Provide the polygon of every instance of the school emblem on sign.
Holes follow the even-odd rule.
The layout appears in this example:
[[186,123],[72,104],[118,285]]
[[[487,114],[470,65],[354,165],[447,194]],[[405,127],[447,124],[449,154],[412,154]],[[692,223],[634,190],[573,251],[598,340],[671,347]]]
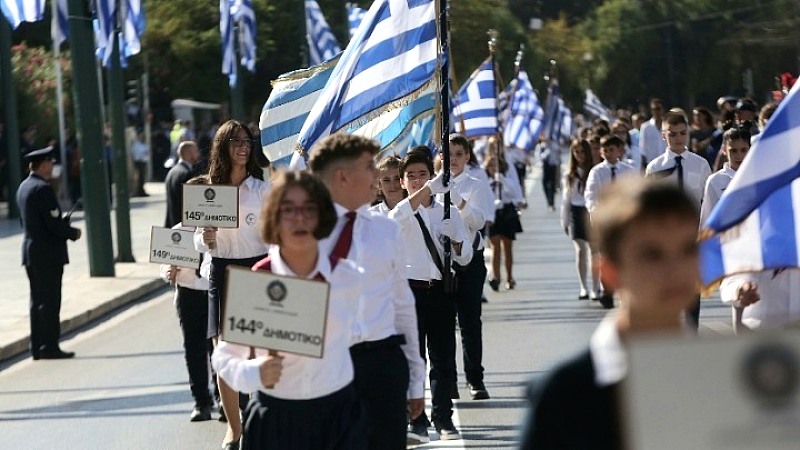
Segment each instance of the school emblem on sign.
[[212,188],[209,188],[204,191],[204,196],[207,202],[213,202],[214,198],[216,197],[216,193],[215,192]]
[[787,406],[793,402],[800,386],[800,363],[794,349],[778,344],[766,344],[758,347],[750,351],[743,361],[743,379],[745,386],[750,392],[754,399],[763,407],[777,409]]
[[251,226],[255,224],[257,220],[257,218],[255,214],[253,213],[249,213],[246,217],[246,221],[247,225]]
[[180,242],[182,238],[180,233],[176,232],[174,232],[173,234],[172,232],[171,238],[172,242],[176,244]]
[[266,292],[268,296],[272,302],[280,304],[285,298],[287,294],[287,289],[283,282],[276,280],[269,283],[267,287]]

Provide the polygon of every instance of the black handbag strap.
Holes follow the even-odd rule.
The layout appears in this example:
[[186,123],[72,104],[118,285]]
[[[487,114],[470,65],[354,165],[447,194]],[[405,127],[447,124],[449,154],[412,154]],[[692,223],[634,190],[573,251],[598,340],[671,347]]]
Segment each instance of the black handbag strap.
[[414,216],[418,222],[425,241],[426,245],[434,263],[440,272],[440,274],[444,275],[444,267],[438,252],[428,229],[418,212],[414,214]]

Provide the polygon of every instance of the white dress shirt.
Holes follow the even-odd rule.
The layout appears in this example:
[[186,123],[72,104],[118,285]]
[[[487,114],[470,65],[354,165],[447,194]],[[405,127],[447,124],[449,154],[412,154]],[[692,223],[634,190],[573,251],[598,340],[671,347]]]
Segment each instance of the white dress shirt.
[[640,133],[639,147],[641,154],[646,160],[647,164],[663,153],[665,145],[662,135],[662,130],[657,127],[654,119],[652,118],[641,126]]
[[[584,188],[580,179],[574,179],[571,183],[570,180],[569,174],[566,174],[562,179],[562,191],[561,214],[561,224],[562,228],[566,228],[569,223],[569,214],[571,206],[581,207],[585,207],[586,203],[584,195]],[[580,167],[577,170],[579,177],[584,172]]]
[[[404,335],[407,343],[401,346],[409,365],[410,375],[408,398],[422,398],[424,394],[425,364],[419,353],[417,318],[414,298],[406,277],[403,245],[398,224],[384,215],[372,212],[364,205],[356,211],[357,215],[353,227],[353,238],[348,257],[364,269],[364,275],[361,279],[360,293],[351,333],[351,344],[381,340],[396,334]],[[348,219],[344,216],[349,210],[338,204],[334,204],[339,219],[330,236],[321,241],[320,247],[324,254],[331,254]]]
[[756,284],[760,298],[758,302],[744,308],[742,315],[742,323],[750,329],[759,329],[763,330],[780,328],[800,323],[800,270],[791,269],[781,271],[767,270],[753,273],[739,274],[726,277],[720,285],[720,296],[722,301],[733,305],[737,300],[737,290],[742,283],[749,281]]
[[[683,169],[683,189],[690,197],[694,199],[699,211],[703,197],[705,185],[707,180],[711,174],[711,170],[707,160],[685,149],[680,155],[682,158],[681,164]],[[675,158],[679,155],[668,148],[659,156],[648,164],[646,171],[647,176],[655,173],[676,168],[676,163]],[[666,178],[677,183],[678,177],[677,171],[670,173]]]
[[625,151],[624,162],[631,166],[636,170],[640,172],[642,171],[642,160],[640,148],[637,146],[626,146]]
[[701,226],[704,224],[721,197],[723,192],[727,188],[736,172],[731,168],[729,163],[725,162],[722,170],[717,171],[708,178],[705,187],[702,205],[701,204],[700,222]]
[[488,184],[489,180],[488,176],[485,169],[479,165],[466,164],[465,168],[465,172],[466,170],[470,176],[484,182]]
[[[434,263],[426,244],[419,223],[413,215],[418,212],[430,233],[441,259],[444,259],[443,235],[441,229],[445,207],[439,202],[434,200],[429,207],[419,206],[416,212],[412,209],[408,199],[403,199],[390,213],[390,218],[400,225],[405,258],[406,278],[409,279],[426,281],[433,280],[441,280],[442,276],[439,270]],[[460,256],[453,249],[451,253],[453,260],[463,266],[467,266],[471,260],[473,255],[470,236],[456,208],[451,205],[450,210],[450,218],[460,239],[453,239],[462,243]]]
[[270,247],[261,238],[258,224],[263,203],[271,186],[269,182],[249,176],[240,184],[238,192],[239,200],[239,228],[218,228],[216,235],[216,248],[211,250],[202,242],[202,230],[199,226],[195,232],[194,241],[196,249],[201,252],[210,252],[212,257],[231,259],[240,259],[253,257],[266,254]]
[[[460,217],[464,223],[471,238],[469,243],[470,247],[474,241],[476,234],[480,232],[485,226],[487,221],[494,218],[494,200],[491,189],[488,183],[485,183],[469,175],[466,170],[456,176],[451,178],[451,182],[453,183],[452,190],[456,190],[465,202],[464,208],[459,210]],[[485,245],[484,238],[480,235],[477,249],[483,249]],[[443,203],[444,194],[437,195],[437,200]]]
[[371,212],[379,214],[388,217],[390,211],[391,211],[385,201],[382,201],[379,203],[369,207],[368,210]]
[[628,372],[628,356],[622,344],[617,327],[616,313],[612,312],[605,316],[591,336],[589,344],[590,355],[595,371],[595,382],[598,387],[606,387],[621,382]]
[[639,173],[635,169],[623,161],[619,161],[613,165],[604,160],[592,168],[588,175],[586,185],[584,192],[585,201],[585,205],[591,214],[597,206],[597,199],[601,189],[612,181],[612,169],[614,169],[615,180],[622,176],[631,176]]
[[[326,323],[323,357],[319,358],[283,353],[282,372],[279,381],[269,390],[261,384],[259,359],[249,359],[250,347],[221,341],[212,356],[213,366],[219,375],[236,391],[249,393],[259,390],[270,396],[282,399],[299,400],[319,398],[340,390],[352,382],[354,373],[350,352],[350,331],[359,293],[360,281],[364,272],[350,260],[340,260],[332,272],[329,258],[321,248],[317,264],[308,279],[312,279],[319,273],[330,284],[329,301]],[[273,246],[269,252],[272,274],[296,276],[281,259],[279,247]],[[255,348],[255,358],[267,356],[269,351]]]
[[516,171],[512,168],[510,168],[500,177],[499,181],[492,180],[490,183],[493,198],[501,200],[504,205],[510,203],[516,205],[517,205],[524,201],[520,185],[516,176],[514,176]]
[[[195,269],[183,267],[177,267],[177,274],[175,280],[177,286],[197,290],[209,290],[209,284],[208,276],[211,259],[207,252],[203,252],[202,257],[200,271],[200,277]],[[164,281],[169,282],[167,271],[171,265],[160,265],[160,276]],[[179,222],[171,229],[194,232],[196,227],[185,227]]]

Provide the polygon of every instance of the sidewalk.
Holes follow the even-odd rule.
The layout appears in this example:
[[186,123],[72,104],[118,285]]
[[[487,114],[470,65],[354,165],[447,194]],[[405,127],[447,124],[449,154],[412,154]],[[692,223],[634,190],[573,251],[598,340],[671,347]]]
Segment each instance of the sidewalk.
[[[77,242],[67,241],[70,263],[64,267],[61,315],[61,331],[63,335],[123,305],[166,285],[158,276],[158,266],[148,262],[150,231],[152,225],[162,226],[165,215],[165,189],[163,183],[148,183],[145,189],[151,196],[142,198],[131,198],[131,238],[135,263],[115,263],[115,277],[89,277],[88,249],[83,212],[73,213],[72,225],[81,228],[84,235]],[[27,351],[29,344],[29,287],[27,275],[21,264],[21,245],[23,234],[18,220],[2,218],[0,222],[0,273],[4,274],[0,279],[0,352],[0,362]],[[115,215],[113,211],[110,218],[116,258],[116,230]]]

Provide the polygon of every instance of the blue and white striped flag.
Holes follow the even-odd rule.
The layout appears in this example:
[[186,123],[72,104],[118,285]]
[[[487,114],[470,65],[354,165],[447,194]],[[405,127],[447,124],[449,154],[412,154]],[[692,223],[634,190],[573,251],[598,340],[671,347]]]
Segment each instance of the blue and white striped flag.
[[560,98],[560,88],[557,80],[554,79],[551,84],[549,89],[550,93],[545,113],[545,129],[547,139],[553,142],[559,142],[561,135],[561,118],[560,109],[563,102]]
[[487,58],[471,76],[459,90],[456,96],[456,103],[454,111],[456,118],[456,129],[467,138],[496,135],[498,131],[497,91],[494,70],[491,58]]
[[233,87],[236,85],[238,73],[238,65],[236,59],[236,55],[234,37],[234,22],[230,11],[234,0],[220,0],[220,30],[222,46],[222,73],[228,76],[229,80],[229,86]]
[[239,48],[241,55],[241,65],[249,70],[250,72],[255,73],[256,55],[256,28],[255,15],[252,0],[234,0],[230,12],[232,19],[238,26],[238,37]]
[[309,61],[312,66],[317,65],[331,58],[341,52],[340,47],[336,38],[332,32],[318,4],[315,0],[305,0],[306,35],[309,47]]
[[326,136],[348,128],[354,123],[365,123],[386,112],[402,107],[404,103],[414,99],[435,80],[438,51],[435,0],[376,0],[369,10],[357,32],[342,55],[327,85],[311,112],[300,133],[299,144],[303,149],[310,150],[317,141]]
[[366,14],[367,10],[360,8],[354,4],[350,3],[347,3],[348,20],[349,28],[349,35],[351,39],[354,36],[361,22]]
[[738,272],[789,267],[799,267],[800,239],[800,161],[800,83],[797,83],[783,101],[753,145],[743,163],[702,227],[701,236],[709,238],[701,242],[701,271],[704,284],[709,285],[723,276]]
[[573,123],[571,110],[567,107],[563,100],[564,99],[559,99],[559,108],[560,136],[561,140],[568,141],[572,140],[573,130]]
[[[339,58],[335,58],[318,66],[292,72],[282,75],[276,80],[272,82],[272,91],[262,110],[259,126],[261,133],[261,139],[262,149],[265,155],[273,163],[285,161],[288,165],[288,160],[294,151],[300,131],[308,115],[329,79]],[[274,167],[281,167],[280,162]]]
[[44,19],[45,0],[0,0],[0,9],[14,30],[23,22],[34,22]]
[[68,12],[67,7],[67,0],[51,0],[56,2],[57,6],[57,13],[52,17],[51,26],[51,37],[55,45],[61,45],[69,36]]
[[108,66],[112,52],[111,46],[118,19],[122,21],[122,31],[118,37],[118,43],[120,50],[120,62],[125,68],[127,58],[140,52],[141,48],[140,41],[145,29],[145,17],[141,0],[123,0],[122,5],[122,14],[120,14],[117,0],[97,0],[97,8],[96,12],[98,28],[95,33],[97,47],[96,52],[97,58],[102,61],[103,66]]
[[516,78],[512,83],[510,102],[504,116],[504,144],[508,147],[516,147],[528,151],[533,150],[543,126],[544,112],[536,94],[532,87],[527,74],[524,70],[520,70]]
[[605,120],[609,120],[609,110],[600,100],[590,89],[586,89],[585,93],[584,110],[586,112],[593,117],[597,117],[601,118]]

